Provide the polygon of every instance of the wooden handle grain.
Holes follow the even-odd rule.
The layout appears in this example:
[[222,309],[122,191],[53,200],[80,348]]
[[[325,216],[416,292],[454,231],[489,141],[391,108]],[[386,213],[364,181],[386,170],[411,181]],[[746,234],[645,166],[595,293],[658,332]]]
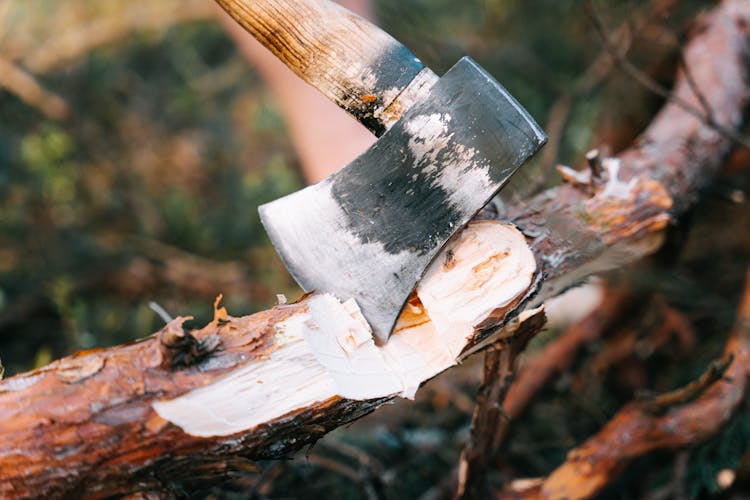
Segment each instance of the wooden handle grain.
[[327,0],[215,0],[224,10],[298,75],[319,90],[340,107],[348,112],[375,134],[380,136],[409,107],[418,94],[431,87],[437,77],[416,58],[410,51],[389,35],[369,22],[335,3]]

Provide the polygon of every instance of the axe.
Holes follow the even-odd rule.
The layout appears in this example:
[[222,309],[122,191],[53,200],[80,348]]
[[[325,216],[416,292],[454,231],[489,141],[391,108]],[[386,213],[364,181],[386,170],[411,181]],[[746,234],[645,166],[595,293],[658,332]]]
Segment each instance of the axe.
[[379,343],[386,342],[403,306],[428,265],[454,233],[460,230],[500,189],[512,174],[547,141],[545,134],[518,102],[490,75],[469,58],[465,56],[440,78],[390,35],[330,0],[216,0],[220,6],[298,75],[354,117],[380,138],[365,153],[321,182],[259,207],[261,220],[286,267],[304,290],[329,292],[344,300],[354,297]]

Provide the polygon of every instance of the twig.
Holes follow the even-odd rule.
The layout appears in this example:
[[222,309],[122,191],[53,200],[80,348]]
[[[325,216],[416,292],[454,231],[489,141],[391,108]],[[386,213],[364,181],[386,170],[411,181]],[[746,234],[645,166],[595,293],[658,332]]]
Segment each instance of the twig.
[[361,475],[355,470],[349,466],[331,458],[318,455],[311,455],[307,457],[307,462],[311,464],[334,472],[347,478],[356,483],[360,483]]
[[674,406],[686,404],[694,400],[703,393],[709,387],[719,380],[721,380],[734,359],[734,355],[730,352],[725,358],[713,361],[699,379],[691,382],[685,386],[670,392],[651,398],[646,398],[642,403],[642,408],[644,412],[655,416],[662,415]]
[[[550,109],[545,127],[548,135],[548,143],[541,153],[542,165],[549,166],[558,162],[559,150],[563,134],[567,125],[571,109],[579,99],[594,92],[609,76],[615,66],[609,48],[605,48],[596,56],[583,73],[574,83],[572,87],[563,91]],[[629,50],[634,39],[649,21],[659,17],[673,6],[676,0],[657,0],[650,3],[648,8],[627,20],[614,30],[611,36],[612,43],[617,49],[618,55],[625,57]]]
[[307,458],[309,463],[329,470],[345,477],[361,486],[365,493],[368,500],[379,500],[380,496],[377,492],[367,474],[363,474],[346,464],[332,458],[326,457],[319,455],[312,455]]
[[377,459],[355,446],[353,446],[340,440],[329,440],[318,442],[319,447],[327,448],[339,454],[356,460],[361,466],[369,469],[373,469],[373,472],[378,475],[382,473],[385,469],[385,466]]
[[149,301],[148,305],[165,323],[169,323],[174,319],[161,305],[154,301]]
[[532,318],[524,322],[524,326],[515,337],[501,341],[487,351],[485,355],[484,379],[477,398],[470,437],[463,451],[460,459],[457,498],[485,498],[490,489],[487,479],[487,471],[493,462],[507,433],[509,418],[503,407],[505,397],[515,374],[519,358],[529,342],[542,328],[546,322],[546,314],[541,310]]
[[685,60],[684,54],[680,51],[678,51],[679,55],[679,62],[687,83],[700,103],[708,123],[715,123],[714,114],[710,105],[702,90],[698,86],[693,76],[692,70]]
[[[614,66],[608,52],[602,51],[594,59],[573,85],[572,89],[565,89],[550,108],[545,126],[548,136],[548,143],[541,153],[542,164],[548,167],[557,163],[563,134],[566,129],[571,110],[577,100],[593,91],[607,78]],[[614,33],[621,51],[627,52],[632,39],[629,23],[623,23]]]
[[688,64],[683,53],[679,42],[674,34],[670,32],[664,32],[665,38],[669,40],[671,44],[676,50],[679,60],[679,67],[682,69],[686,82],[691,89],[694,95],[698,100],[706,116],[711,120],[713,120],[713,111],[703,91],[701,90],[693,76],[692,70]]

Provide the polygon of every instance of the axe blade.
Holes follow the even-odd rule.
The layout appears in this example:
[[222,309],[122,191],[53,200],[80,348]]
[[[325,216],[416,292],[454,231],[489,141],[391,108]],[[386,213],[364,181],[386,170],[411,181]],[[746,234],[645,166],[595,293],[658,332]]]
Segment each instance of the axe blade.
[[408,297],[428,265],[454,233],[463,227],[499,190],[516,170],[546,142],[546,135],[530,116],[507,91],[471,59],[464,57],[436,82],[426,97],[412,107],[373,145],[354,161],[321,182],[259,207],[262,222],[288,270],[305,291],[317,290],[332,293],[342,300],[354,298],[371,326],[376,340],[385,343]]

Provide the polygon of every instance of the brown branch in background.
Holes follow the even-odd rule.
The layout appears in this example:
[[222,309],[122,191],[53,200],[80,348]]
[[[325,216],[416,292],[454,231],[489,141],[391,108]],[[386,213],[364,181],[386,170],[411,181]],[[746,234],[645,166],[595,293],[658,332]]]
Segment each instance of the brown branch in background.
[[734,354],[730,352],[724,358],[713,361],[699,379],[695,380],[680,388],[654,397],[645,397],[640,404],[642,412],[648,414],[656,416],[662,415],[674,407],[692,402],[703,393],[712,385],[723,378],[727,370],[734,360]]
[[473,417],[471,433],[460,458],[457,498],[484,498],[490,490],[486,477],[488,469],[492,467],[506,433],[508,418],[503,408],[502,404],[517,368],[519,358],[529,342],[542,328],[546,322],[546,315],[541,309],[535,316],[524,322],[522,327],[513,338],[500,341],[486,351],[484,366],[484,379],[479,391]]
[[[661,244],[662,230],[695,200],[699,190],[718,172],[732,145],[731,140],[673,102],[668,101],[633,145],[615,157],[601,159],[603,183],[598,184],[592,179],[590,187],[576,183],[567,183],[505,209],[504,218],[520,226],[532,245],[541,269],[546,277],[539,299],[552,296],[577,283],[587,274],[614,268],[654,251]],[[714,114],[714,119],[724,127],[739,128],[749,97],[745,70],[750,12],[746,1],[726,0],[705,19],[705,25],[684,48],[686,61],[693,67],[693,80],[702,88]],[[694,98],[692,89],[683,76],[678,74],[673,94],[683,99]],[[612,189],[626,188],[628,200],[619,195],[611,197]],[[626,233],[629,244],[621,244]]]
[[24,102],[54,121],[61,121],[70,116],[70,108],[63,98],[46,89],[31,75],[7,60],[0,59],[0,87],[15,95]]
[[584,346],[600,337],[609,327],[618,322],[629,311],[632,300],[631,294],[626,290],[607,288],[598,307],[578,322],[572,325],[545,346],[541,352],[522,366],[503,403],[504,410],[512,421],[520,417],[541,389],[553,378],[563,373],[573,365],[579,352]]
[[[616,66],[616,60],[612,56],[610,48],[606,47],[592,61],[581,76],[568,88],[564,89],[549,111],[545,127],[548,137],[547,145],[540,153],[540,158],[543,165],[548,168],[556,164],[559,160],[559,151],[563,136],[568,123],[571,111],[577,101],[589,95],[602,85],[609,77]],[[636,14],[630,15],[628,20],[615,29],[610,31],[609,39],[620,57],[625,57],[630,49],[633,41],[648,23],[661,17],[673,8],[678,0],[654,0]]]
[[368,454],[353,446],[332,439],[317,446],[315,452],[308,455],[306,459],[308,463],[330,470],[347,478],[354,483],[358,484],[369,500],[376,500],[383,497],[378,492],[382,487],[381,483],[385,468]]
[[581,499],[589,498],[599,492],[614,480],[625,467],[634,460],[656,450],[672,450],[701,443],[717,435],[734,415],[746,397],[750,372],[750,268],[746,275],[745,290],[739,304],[735,325],[725,347],[722,360],[712,363],[700,379],[682,388],[649,400],[636,400],[623,407],[604,428],[580,446],[568,453],[566,461],[541,483],[512,483],[511,489],[507,492],[508,497]]
[[[228,296],[244,297],[257,303],[271,303],[273,296],[267,286],[249,279],[250,273],[247,267],[235,261],[220,262],[196,256],[184,255],[158,256],[145,254],[145,256],[132,257],[120,267],[112,266],[108,272],[102,272],[100,267],[70,276],[72,294],[79,296],[94,293],[114,294],[131,299],[143,299],[167,287],[174,287],[187,296],[209,299],[221,291]],[[20,325],[54,306],[48,289],[40,288],[21,296],[4,307],[0,313],[0,336],[9,335],[15,331],[12,326]]]
[[[194,298],[212,299],[220,291],[228,296],[245,297],[256,303],[272,303],[274,294],[263,283],[251,279],[251,266],[237,260],[219,261],[194,254],[159,241],[140,237],[130,237],[110,247],[101,249],[102,263],[70,275],[71,293],[79,296],[89,294],[95,291],[99,293],[114,293],[130,299],[142,299],[167,287],[173,287]],[[22,324],[51,306],[49,291],[42,288],[21,296],[0,310],[0,336],[11,334],[9,326]],[[110,264],[112,260],[119,264]],[[107,273],[101,270],[106,267]]]
[[97,20],[76,30],[61,32],[23,59],[24,66],[36,73],[44,73],[61,67],[97,48],[113,43],[136,31],[161,31],[180,23],[189,21],[212,18],[216,15],[213,2],[202,0],[191,0],[177,3],[160,3],[147,7],[137,5],[124,13]]
[[[657,95],[678,105],[685,111],[702,121],[711,128],[719,132],[741,146],[750,149],[750,137],[715,121],[711,108],[702,91],[695,90],[699,88],[689,69],[687,74],[683,71],[684,78],[693,91],[693,96],[680,96],[658,83],[632,63],[618,48],[616,43],[607,35],[607,31],[601,19],[594,8],[591,0],[584,0],[584,11],[590,19],[605,48],[617,62],[621,69],[643,87]],[[698,99],[700,105],[709,112],[703,112],[690,101]],[[682,65],[687,66],[683,56]]]
[[170,284],[190,294],[203,297],[213,297],[220,291],[226,295],[249,297],[256,301],[269,302],[273,296],[269,289],[262,284],[249,278],[252,274],[251,266],[239,260],[220,261],[201,256],[153,239],[138,237],[131,237],[121,244],[120,249],[129,250],[133,258],[105,282],[105,288],[127,290],[127,285],[135,288],[130,292],[134,296],[142,295],[164,284]]
[[140,6],[131,9],[124,15],[118,15],[98,20],[79,29],[70,31],[62,30],[58,32],[39,48],[26,57],[20,58],[19,64],[25,69],[8,59],[0,58],[0,86],[52,120],[59,121],[67,119],[72,113],[65,99],[42,86],[33,75],[46,73],[83,56],[94,49],[117,41],[136,31],[160,31],[182,22],[210,18],[216,14],[213,4],[204,0],[192,0],[178,4],[168,4],[145,8]]
[[[649,305],[641,304],[648,315],[648,305],[652,306],[654,313],[658,315],[658,324],[646,327],[646,333],[643,329],[628,325],[610,333],[611,338],[591,359],[588,366],[589,372],[596,376],[604,376],[612,367],[636,356],[645,357],[664,347],[676,338],[680,353],[688,352],[695,345],[696,335],[691,323],[681,313],[670,306],[662,295],[656,294],[649,298]],[[636,315],[642,315],[642,312],[635,312]]]

